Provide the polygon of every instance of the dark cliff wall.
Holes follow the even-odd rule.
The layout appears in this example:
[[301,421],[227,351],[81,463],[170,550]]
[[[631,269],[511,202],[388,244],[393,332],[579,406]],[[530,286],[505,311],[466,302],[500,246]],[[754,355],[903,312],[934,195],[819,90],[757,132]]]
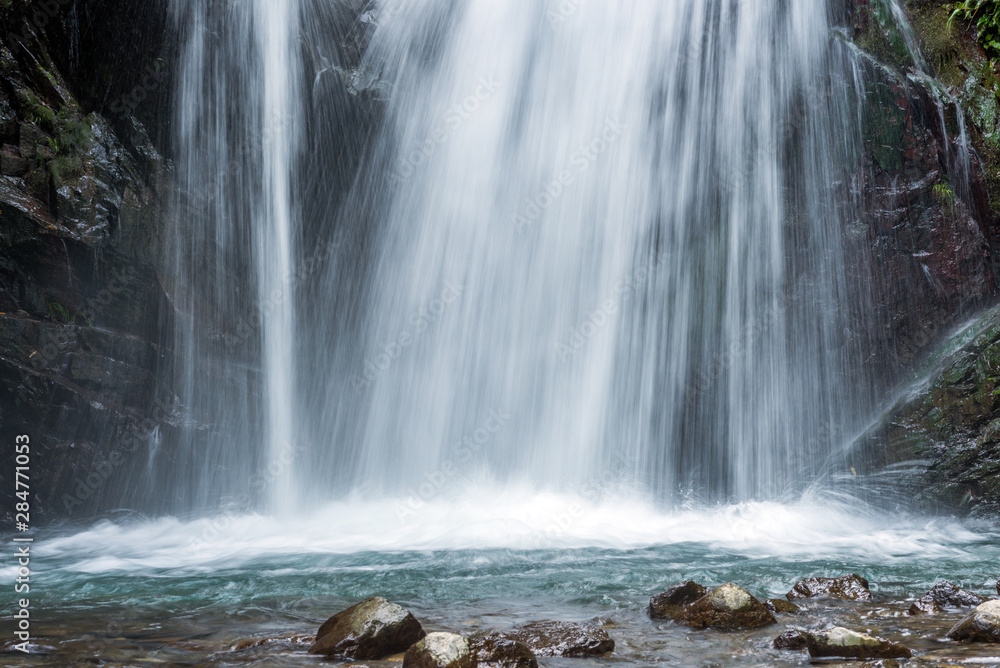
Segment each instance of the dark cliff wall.
[[[74,0],[0,1],[0,442],[13,443],[14,434],[27,433],[32,441],[33,519],[72,513],[90,507],[111,479],[124,475],[126,447],[132,461],[155,440],[150,438],[171,413],[168,389],[160,382],[170,364],[170,350],[160,333],[169,331],[170,311],[156,273],[171,177],[169,163],[161,156],[169,91],[164,2],[108,3]],[[13,491],[10,466],[0,471],[3,512],[14,506],[5,502]],[[151,139],[143,120],[155,129]]]

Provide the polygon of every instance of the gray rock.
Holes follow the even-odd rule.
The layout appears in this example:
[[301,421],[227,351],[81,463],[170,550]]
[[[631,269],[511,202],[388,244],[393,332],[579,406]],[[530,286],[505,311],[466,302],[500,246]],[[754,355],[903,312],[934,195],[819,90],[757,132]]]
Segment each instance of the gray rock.
[[968,615],[954,626],[948,633],[948,637],[954,640],[967,642],[1000,643],[1000,600],[991,600],[979,605]]
[[707,595],[683,608],[677,621],[688,626],[730,629],[750,629],[762,627],[777,623],[775,617],[767,607],[745,590],[732,583],[727,583],[713,590]]
[[426,635],[420,624],[409,611],[381,597],[371,597],[330,617],[318,630],[315,643],[309,650],[310,654],[359,659],[381,659],[404,651]]
[[962,589],[947,581],[943,581],[936,584],[929,592],[912,604],[908,613],[912,615],[941,612],[947,609],[975,607],[986,601],[986,598]]
[[826,597],[847,600],[872,601],[868,580],[855,574],[851,574],[832,578],[806,578],[797,583],[786,595],[790,601],[800,599],[819,597]]
[[443,632],[432,632],[408,648],[404,654],[403,663],[403,668],[474,668],[475,662],[468,640],[461,635]]
[[614,641],[604,630],[594,626],[563,622],[540,621],[530,623],[503,633],[505,637],[524,643],[536,656],[543,657],[561,656],[566,657],[582,657],[597,656],[613,651],[615,647]]
[[911,654],[910,650],[901,644],[889,641],[841,627],[835,627],[821,633],[806,633],[807,647],[811,657],[838,657],[858,659],[882,659],[909,658]]

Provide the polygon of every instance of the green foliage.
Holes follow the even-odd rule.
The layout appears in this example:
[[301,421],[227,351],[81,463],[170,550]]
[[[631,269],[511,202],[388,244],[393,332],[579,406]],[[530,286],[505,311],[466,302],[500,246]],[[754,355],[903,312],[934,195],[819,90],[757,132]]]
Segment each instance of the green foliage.
[[1000,58],[1000,3],[995,0],[963,0],[948,6],[951,11],[950,22],[957,18],[967,21],[974,21],[978,34],[978,40],[992,58]]
[[50,302],[48,305],[49,318],[55,322],[60,322],[64,324],[74,324],[76,319],[75,315],[72,316],[67,308],[58,302]]
[[956,203],[956,197],[954,192],[947,182],[943,182],[935,185],[932,189],[932,193],[935,198],[940,201],[945,209],[954,215]]

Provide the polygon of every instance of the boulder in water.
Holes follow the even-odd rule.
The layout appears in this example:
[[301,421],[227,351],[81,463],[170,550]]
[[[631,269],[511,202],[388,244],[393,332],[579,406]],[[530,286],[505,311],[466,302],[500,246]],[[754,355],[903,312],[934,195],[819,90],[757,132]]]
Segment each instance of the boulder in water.
[[791,629],[782,633],[774,639],[773,644],[774,649],[791,650],[803,650],[807,648],[807,643],[806,634],[795,629]]
[[807,578],[800,581],[787,593],[786,597],[791,600],[819,597],[826,597],[847,600],[872,601],[868,580],[855,574],[851,574],[832,578]]
[[409,647],[404,654],[403,663],[403,668],[474,668],[475,662],[469,643],[466,638],[457,634],[441,632],[432,632]]
[[909,615],[914,615],[940,612],[949,608],[962,608],[975,607],[986,601],[986,598],[974,593],[962,589],[947,581],[943,581],[936,584],[929,592],[912,604],[909,610]]
[[505,637],[524,643],[536,656],[543,657],[561,656],[566,657],[587,657],[601,655],[614,650],[615,646],[614,640],[602,629],[594,626],[562,622],[541,621],[533,622],[504,633]]
[[690,626],[729,629],[750,629],[776,624],[776,619],[768,608],[744,589],[732,583],[726,583],[694,602],[684,607],[676,621]]
[[653,619],[671,618],[676,621],[679,617],[684,606],[694,602],[708,594],[709,590],[705,587],[693,581],[685,581],[670,587],[663,592],[652,597],[649,606],[649,616]]
[[911,651],[903,645],[841,627],[836,627],[820,633],[806,633],[807,647],[812,658],[825,657],[837,657],[857,659],[884,659],[907,658],[911,657]]
[[309,649],[309,653],[328,656],[378,660],[404,651],[426,635],[420,624],[408,610],[381,597],[371,597],[332,616],[318,629],[316,643]]
[[968,615],[954,626],[948,633],[948,637],[954,640],[967,642],[1000,643],[1000,600],[989,600],[979,605]]
[[800,607],[787,600],[771,598],[764,601],[764,605],[774,614],[796,614],[800,612]]
[[479,634],[470,638],[470,649],[477,668],[538,668],[537,660],[531,649],[524,643],[505,636],[497,631],[483,634]]

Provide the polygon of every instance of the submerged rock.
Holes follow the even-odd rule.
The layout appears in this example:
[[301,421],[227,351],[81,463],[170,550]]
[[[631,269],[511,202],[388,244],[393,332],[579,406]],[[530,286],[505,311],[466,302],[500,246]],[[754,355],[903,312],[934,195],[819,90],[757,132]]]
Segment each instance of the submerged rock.
[[1000,643],[1000,600],[991,600],[979,605],[967,616],[955,625],[948,633],[948,637],[954,640],[969,642]]
[[829,630],[817,634],[811,633],[806,634],[807,647],[811,657],[838,657],[858,659],[882,659],[909,658],[911,654],[910,650],[902,644],[889,641],[841,627],[835,627]]
[[693,581],[686,581],[672,586],[663,592],[650,598],[649,615],[652,619],[668,618],[677,620],[681,613],[684,606],[694,602],[708,594],[709,589]]
[[792,629],[784,632],[775,638],[772,644],[775,649],[790,650],[802,650],[807,648],[807,643],[806,634],[800,631]]
[[684,607],[677,620],[681,623],[696,627],[707,627],[727,629],[749,629],[758,628],[776,623],[776,619],[767,607],[745,590],[732,583],[726,583],[694,602]]
[[615,644],[606,631],[594,626],[563,622],[540,621],[527,624],[504,633],[505,637],[524,643],[535,655],[542,657],[560,656],[565,657],[585,657],[601,655],[614,650]]
[[848,600],[872,601],[868,580],[856,574],[851,574],[832,578],[806,578],[797,583],[786,595],[789,600],[819,597],[825,597]]
[[426,635],[420,624],[408,610],[381,597],[371,597],[330,617],[318,630],[316,643],[308,650],[310,654],[361,659],[381,659],[404,651]]
[[882,659],[876,661],[868,662],[861,664],[860,668],[900,668],[900,663],[893,659]]
[[974,593],[962,589],[947,581],[943,581],[936,584],[929,592],[912,604],[909,610],[909,614],[914,615],[940,612],[948,608],[975,607],[986,601],[986,598]]
[[531,649],[525,643],[505,636],[497,632],[490,632],[472,637],[469,642],[472,655],[477,668],[537,668],[538,664],[535,656]]
[[800,612],[800,607],[787,600],[771,598],[764,601],[764,605],[774,614],[796,614]]
[[408,648],[404,654],[403,663],[403,668],[473,668],[475,664],[475,659],[472,653],[469,642],[462,636],[457,634],[441,632],[432,632]]

